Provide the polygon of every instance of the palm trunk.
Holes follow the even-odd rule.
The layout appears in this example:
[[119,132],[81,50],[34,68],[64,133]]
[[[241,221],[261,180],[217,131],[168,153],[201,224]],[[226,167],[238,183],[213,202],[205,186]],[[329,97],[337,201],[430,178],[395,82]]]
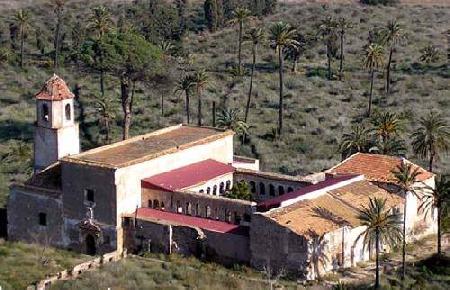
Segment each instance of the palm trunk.
[[393,47],[391,47],[390,50],[387,66],[386,71],[386,94],[389,95],[390,91],[390,79],[391,65],[393,53]]
[[190,98],[189,91],[187,91],[185,92],[186,96],[186,105],[185,103],[186,109],[185,107],[186,111],[187,124],[191,123],[190,122]]
[[340,60],[339,75],[339,79],[342,80],[343,67],[344,51],[344,33],[345,32],[341,31],[340,46]]
[[240,76],[242,72],[241,70],[242,68],[241,56],[242,48],[242,43],[243,23],[244,22],[240,21],[239,26],[239,38],[238,43],[238,72]]
[[247,122],[248,118],[249,110],[251,102],[252,91],[253,89],[253,82],[254,72],[256,61],[256,45],[254,45],[252,50],[253,54],[252,66],[251,71],[250,80],[250,84],[247,101],[246,107],[245,111],[244,122]]
[[131,99],[129,95],[129,79],[124,76],[122,77],[121,78],[121,101],[122,109],[124,114],[123,127],[123,140],[125,140],[129,138],[129,131],[131,123]]
[[441,232],[441,216],[442,212],[441,211],[441,207],[438,207],[437,212],[438,210],[437,223],[437,252],[439,256],[442,255],[441,237],[442,233]]
[[432,172],[433,172],[433,166],[434,162],[435,154],[431,148],[430,149],[430,154],[429,167],[429,171]]
[[20,67],[23,68],[24,64],[24,32],[22,27],[21,30],[20,35],[21,39],[20,58]]
[[283,124],[283,56],[282,47],[278,47],[279,67],[279,106],[278,127],[278,134],[280,138],[282,134]]
[[328,69],[328,79],[330,80],[332,79],[331,62],[331,51],[330,44],[328,44],[326,45],[327,55],[327,61],[328,65],[327,63]]
[[164,92],[162,92],[161,95],[161,116],[164,117]]
[[404,195],[405,200],[404,204],[403,221],[403,227],[402,254],[402,274],[401,279],[404,280],[406,275],[406,222],[407,200],[407,192],[405,192],[405,197]]
[[105,124],[105,132],[106,130],[105,134],[106,142],[108,145],[110,142],[110,123],[111,121],[109,117],[107,119],[106,117]]
[[379,241],[379,228],[376,228],[376,232],[375,239],[376,239],[375,244],[376,250],[375,248],[376,256],[376,272],[375,285],[375,289],[379,289],[380,287],[380,283],[379,266],[379,246],[380,248]]
[[198,126],[202,126],[202,104],[201,95],[201,91],[198,87],[197,89],[198,103]]
[[293,73],[297,73],[298,61],[299,58],[296,56],[295,55],[293,62],[292,71]]
[[105,95],[104,84],[104,72],[103,63],[104,65],[103,57],[103,53],[100,48],[99,54],[100,68],[100,86],[101,96],[103,97]]
[[372,67],[370,74],[371,83],[370,86],[369,98],[368,111],[368,117],[372,116],[371,115],[372,105],[373,87],[374,81],[375,70]]

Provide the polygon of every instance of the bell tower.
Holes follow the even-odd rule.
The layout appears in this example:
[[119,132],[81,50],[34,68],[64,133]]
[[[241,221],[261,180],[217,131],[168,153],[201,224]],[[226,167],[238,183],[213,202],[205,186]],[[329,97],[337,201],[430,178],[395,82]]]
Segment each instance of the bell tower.
[[77,154],[80,152],[79,129],[78,125],[74,119],[74,96],[63,80],[55,74],[44,85],[40,92],[36,94],[36,116],[37,116],[34,140],[34,166],[35,172],[39,172],[57,161],[61,158],[70,155]]

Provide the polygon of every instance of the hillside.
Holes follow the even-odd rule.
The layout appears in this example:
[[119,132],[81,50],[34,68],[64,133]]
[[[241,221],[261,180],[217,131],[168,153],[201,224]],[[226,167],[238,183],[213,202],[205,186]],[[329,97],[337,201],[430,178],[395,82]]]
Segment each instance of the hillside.
[[[351,126],[365,121],[369,84],[368,72],[362,69],[362,52],[371,28],[384,26],[391,18],[397,18],[408,34],[408,41],[397,49],[394,55],[392,95],[385,97],[383,91],[383,74],[377,74],[374,95],[374,107],[378,110],[397,112],[406,118],[403,136],[408,143],[410,133],[417,124],[417,118],[432,110],[441,111],[449,121],[450,71],[445,59],[446,39],[444,33],[450,26],[450,8],[434,6],[367,7],[359,5],[307,3],[301,4],[280,4],[275,15],[245,24],[245,30],[254,25],[266,28],[275,21],[282,20],[290,23],[304,34],[315,35],[319,21],[327,16],[351,18],[354,27],[348,31],[345,44],[344,80],[327,80],[325,46],[318,40],[308,47],[300,59],[298,73],[291,73],[292,62],[286,60],[285,87],[285,134],[280,141],[272,136],[277,122],[278,86],[277,57],[266,41],[259,48],[256,68],[254,96],[249,117],[250,133],[249,142],[241,146],[237,139],[236,153],[261,158],[263,169],[292,174],[304,174],[325,169],[339,162],[341,158],[338,147],[342,134],[349,131]],[[47,16],[52,9],[49,5],[34,2],[30,9],[32,21],[26,44],[26,65],[23,70],[18,67],[16,60],[1,64],[0,85],[0,205],[5,203],[10,182],[24,180],[31,172],[33,125],[35,118],[35,104],[33,95],[53,72],[50,56],[55,19]],[[204,95],[204,124],[212,124],[212,101],[216,102],[219,109],[226,108],[244,109],[249,79],[248,75],[236,79],[230,72],[230,67],[236,62],[237,36],[236,27],[229,27],[211,34],[204,30],[203,9],[195,0],[189,8],[188,25],[190,29],[177,46],[182,47],[184,56],[190,54],[188,70],[205,68],[211,78]],[[132,135],[140,134],[168,125],[184,122],[184,97],[174,91],[174,81],[168,84],[148,83],[137,83],[133,112]],[[58,72],[72,88],[79,84],[80,96],[78,109],[82,130],[82,145],[85,150],[103,144],[104,136],[100,134],[98,107],[93,96],[98,94],[98,74],[77,63],[67,60]],[[65,10],[65,53],[70,54],[79,28],[85,26],[90,10],[98,1],[70,1]],[[115,116],[112,128],[113,140],[120,140],[122,114],[119,101],[120,89],[117,78],[107,74],[106,91]],[[427,65],[419,62],[420,52],[427,44],[433,44],[442,52],[439,62]],[[2,45],[6,47],[8,39],[8,24],[13,21],[14,9],[0,15]],[[135,7],[112,4],[107,1],[115,20],[127,10]],[[247,42],[243,47],[243,60],[248,73],[251,60],[251,47]],[[181,68],[169,63],[169,72],[176,81],[183,74]],[[437,165],[439,171],[449,170],[450,159],[444,155]],[[46,43],[45,54],[40,55],[35,43],[38,35]],[[191,102],[192,119],[196,122],[197,97],[193,96]],[[131,19],[139,29],[145,14]],[[409,149],[408,157],[422,164],[427,162],[416,158]],[[338,67],[338,59],[332,64],[335,74]]]

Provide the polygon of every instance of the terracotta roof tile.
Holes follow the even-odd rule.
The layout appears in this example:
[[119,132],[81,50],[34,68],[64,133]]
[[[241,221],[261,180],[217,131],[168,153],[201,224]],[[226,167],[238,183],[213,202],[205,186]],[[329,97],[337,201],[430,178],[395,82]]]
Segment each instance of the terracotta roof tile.
[[55,74],[47,81],[46,81],[43,87],[40,92],[35,95],[36,99],[43,100],[61,101],[62,100],[74,98],[73,94],[70,90],[65,82],[58,76]]
[[[373,181],[395,183],[395,179],[392,172],[394,170],[401,164],[402,160],[400,157],[376,154],[356,153],[345,160],[336,166],[326,172],[337,174],[363,174],[367,180]],[[421,173],[418,177],[418,181],[424,181],[432,177],[433,174],[414,164],[415,167],[418,167]]]

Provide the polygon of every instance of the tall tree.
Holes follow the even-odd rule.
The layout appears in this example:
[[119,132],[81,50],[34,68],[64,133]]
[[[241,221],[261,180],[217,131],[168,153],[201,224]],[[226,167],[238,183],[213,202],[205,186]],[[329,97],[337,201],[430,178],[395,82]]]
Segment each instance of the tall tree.
[[342,136],[342,140],[340,144],[339,149],[343,158],[346,158],[351,155],[358,152],[368,152],[371,146],[372,138],[372,133],[371,129],[366,127],[362,125],[357,125],[352,127],[351,132],[346,133]]
[[286,23],[282,22],[278,22],[273,24],[270,28],[270,39],[271,47],[275,48],[278,55],[279,73],[279,107],[278,122],[278,126],[277,133],[280,138],[282,134],[283,124],[283,97],[284,99],[283,90],[284,85],[283,80],[284,61],[283,49],[288,46],[295,45],[299,45],[299,43],[295,40],[295,36],[297,32],[293,27]]
[[331,17],[327,17],[320,23],[318,34],[324,42],[326,47],[327,64],[328,72],[328,79],[331,80],[332,78],[332,59],[336,56],[337,52],[337,44],[336,46],[338,36],[337,35],[337,22]]
[[207,85],[209,81],[209,79],[208,75],[205,70],[198,70],[194,75],[194,82],[197,94],[198,102],[198,123],[197,121],[198,126],[202,126],[202,97],[203,91]]
[[422,203],[420,207],[421,209],[425,210],[426,214],[430,214],[433,215],[434,210],[437,209],[437,254],[442,256],[442,219],[448,209],[450,205],[450,180],[448,180],[446,176],[440,176],[435,179],[435,186],[431,187],[427,185],[425,187],[424,194],[422,198]]
[[59,66],[59,57],[61,45],[61,38],[63,22],[64,9],[66,1],[67,0],[52,0],[52,1],[54,8],[54,12],[56,16],[56,27],[54,33],[54,69],[57,70]]
[[175,91],[176,92],[184,93],[185,95],[185,107],[187,124],[190,124],[190,94],[192,90],[195,85],[195,81],[194,76],[190,75],[185,75],[183,78],[178,81]]
[[123,114],[123,120],[122,124],[123,132],[122,136],[124,140],[128,138],[131,124],[133,100],[136,82],[150,79],[159,73],[162,69],[161,64],[162,52],[158,47],[148,42],[140,35],[130,32],[110,32],[104,36],[104,60],[109,71],[119,79],[121,96],[120,98]]
[[250,30],[245,36],[244,40],[252,43],[252,64],[250,78],[250,82],[249,89],[246,106],[245,110],[244,121],[245,122],[249,121],[248,120],[248,116],[250,107],[253,88],[254,73],[256,64],[257,52],[258,45],[264,40],[265,36],[264,31],[262,28],[256,27]]
[[402,280],[404,280],[406,275],[406,238],[407,234],[406,227],[407,200],[408,193],[416,195],[415,190],[415,185],[417,181],[417,178],[420,173],[419,168],[414,166],[410,163],[404,161],[392,172],[398,185],[401,189],[404,200],[403,216],[402,235]]
[[251,11],[245,8],[239,7],[233,13],[233,17],[230,22],[233,24],[238,24],[238,70],[237,70],[239,75],[242,75],[242,48],[243,36],[244,24],[247,19],[251,16]]
[[286,58],[291,60],[293,63],[292,68],[292,72],[297,74],[297,70],[298,62],[302,54],[304,53],[306,44],[306,38],[303,34],[297,33],[295,37],[295,40],[300,44],[296,45],[293,45],[286,47],[285,52]]
[[352,28],[352,22],[351,22],[344,17],[341,17],[337,22],[337,27],[340,39],[340,59],[339,74],[339,78],[342,79],[343,70],[344,54],[344,44],[345,36],[347,32],[347,30]]
[[401,44],[405,37],[404,31],[401,25],[395,20],[388,21],[388,23],[383,32],[386,45],[389,46],[389,53],[388,60],[386,68],[386,83],[385,88],[387,96],[390,92],[391,78],[391,66],[393,59],[393,55],[396,48],[399,44]]
[[448,152],[450,145],[450,127],[443,116],[440,114],[431,112],[426,116],[419,119],[419,127],[415,130],[411,136],[412,140],[412,145],[414,152],[422,158],[429,158],[429,165],[428,169],[431,173],[433,171],[434,161],[439,157],[440,153]]
[[104,78],[105,69],[104,66],[103,47],[102,43],[104,35],[109,32],[112,26],[112,21],[111,16],[109,12],[106,7],[102,6],[98,6],[93,8],[90,16],[88,21],[88,27],[95,35],[95,41],[96,43],[95,48],[95,53],[98,60],[98,67],[100,74],[100,88],[101,94],[103,97],[105,93]]
[[28,11],[20,9],[15,16],[15,20],[18,27],[19,27],[20,43],[20,67],[23,68],[24,64],[24,46],[26,34],[30,24],[30,15]]
[[248,129],[249,127],[247,123],[239,116],[241,110],[237,109],[224,109],[218,114],[217,121],[217,126],[221,128],[231,129],[239,135],[243,135],[248,133]]
[[401,223],[400,216],[392,212],[392,210],[386,206],[386,201],[378,198],[370,198],[368,207],[363,207],[359,212],[358,218],[360,221],[362,226],[366,226],[365,231],[357,238],[363,237],[363,243],[370,248],[375,248],[376,260],[376,265],[375,272],[376,276],[375,281],[375,289],[380,289],[379,260],[379,252],[382,245],[387,244],[392,246],[396,245],[401,238],[401,231],[399,226]]
[[370,117],[372,109],[372,105],[373,89],[375,74],[376,70],[383,65],[384,61],[384,49],[382,45],[376,44],[370,44],[366,49],[364,59],[363,66],[364,64],[365,69],[369,70],[370,79],[370,83],[369,102],[367,115]]
[[[396,113],[386,112],[381,112],[376,114],[372,117],[371,122],[376,133],[378,141],[377,143],[380,144],[383,149],[380,153],[384,154],[397,155],[392,153],[394,147],[398,147],[395,145],[400,145],[399,139],[396,139],[400,134],[403,130],[403,123],[400,117]],[[399,149],[405,149],[403,148],[396,148]]]

